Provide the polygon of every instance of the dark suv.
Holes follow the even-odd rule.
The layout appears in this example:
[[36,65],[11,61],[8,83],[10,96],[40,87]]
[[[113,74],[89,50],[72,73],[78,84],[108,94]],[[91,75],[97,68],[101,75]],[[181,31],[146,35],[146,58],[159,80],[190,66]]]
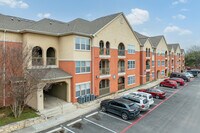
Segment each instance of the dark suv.
[[122,119],[126,120],[135,118],[137,116],[140,114],[140,110],[139,106],[129,100],[119,98],[117,99],[111,99],[103,100],[100,105],[102,111],[105,112],[107,111],[108,112],[118,115],[122,117]]
[[180,78],[181,78],[185,81],[189,82],[191,80],[187,77],[185,77],[187,76],[181,73],[173,72],[172,72],[170,76],[170,78],[175,78],[173,77]]

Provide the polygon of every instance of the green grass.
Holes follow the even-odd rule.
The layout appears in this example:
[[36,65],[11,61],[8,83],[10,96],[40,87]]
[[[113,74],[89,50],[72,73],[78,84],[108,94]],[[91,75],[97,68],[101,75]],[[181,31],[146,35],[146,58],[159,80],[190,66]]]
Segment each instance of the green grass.
[[[16,122],[30,118],[33,118],[38,116],[33,109],[26,107],[23,112],[19,118],[14,118],[13,114],[12,113],[10,108],[8,107],[4,108],[0,108],[0,118],[1,116],[0,121],[0,126],[3,126],[11,123]],[[4,114],[4,115],[2,118],[1,115]]]

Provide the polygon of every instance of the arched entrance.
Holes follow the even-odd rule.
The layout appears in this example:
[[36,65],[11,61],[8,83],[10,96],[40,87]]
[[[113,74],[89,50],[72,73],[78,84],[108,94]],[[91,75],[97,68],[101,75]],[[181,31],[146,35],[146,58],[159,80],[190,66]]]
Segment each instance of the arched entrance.
[[125,89],[125,78],[123,77],[119,77],[118,82],[118,90],[121,90]]
[[104,79],[100,81],[99,86],[99,94],[100,96],[103,95],[111,93],[110,92],[110,84],[109,79]]

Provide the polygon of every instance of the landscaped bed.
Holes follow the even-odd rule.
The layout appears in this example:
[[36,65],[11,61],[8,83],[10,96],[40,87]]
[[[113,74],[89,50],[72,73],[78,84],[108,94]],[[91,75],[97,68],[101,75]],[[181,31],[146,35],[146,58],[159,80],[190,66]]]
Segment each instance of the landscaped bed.
[[38,116],[33,109],[32,109],[28,107],[25,108],[23,112],[19,118],[14,118],[13,114],[12,113],[10,108],[8,107],[4,107],[6,108],[0,108],[0,126],[3,126],[11,123],[16,122],[30,118],[33,118]]

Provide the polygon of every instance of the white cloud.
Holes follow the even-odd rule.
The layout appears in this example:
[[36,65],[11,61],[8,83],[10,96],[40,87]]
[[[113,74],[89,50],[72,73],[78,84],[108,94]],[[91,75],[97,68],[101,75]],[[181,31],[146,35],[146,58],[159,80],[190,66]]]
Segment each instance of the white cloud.
[[131,13],[127,14],[126,16],[129,21],[131,25],[138,25],[142,24],[147,21],[149,20],[149,12],[146,10],[135,8],[136,9],[131,9]]
[[39,13],[38,12],[37,17],[42,18],[48,18],[52,15],[49,13]]
[[162,20],[161,18],[157,17],[156,16],[156,21],[159,22],[163,21]]
[[175,16],[172,16],[173,19],[178,19],[182,20],[186,19],[186,16],[182,15],[183,14],[179,14]]
[[185,12],[189,11],[189,9],[184,8],[179,11]]
[[187,3],[188,0],[177,0],[173,2],[172,1],[172,5],[176,5],[182,3]]
[[189,29],[184,29],[177,26],[171,25],[172,26],[168,26],[164,29],[164,33],[178,33],[178,35],[187,35],[192,34],[192,31],[188,30]]
[[12,7],[10,8],[20,8],[25,9],[29,7],[29,5],[21,0],[0,0],[0,5]]

